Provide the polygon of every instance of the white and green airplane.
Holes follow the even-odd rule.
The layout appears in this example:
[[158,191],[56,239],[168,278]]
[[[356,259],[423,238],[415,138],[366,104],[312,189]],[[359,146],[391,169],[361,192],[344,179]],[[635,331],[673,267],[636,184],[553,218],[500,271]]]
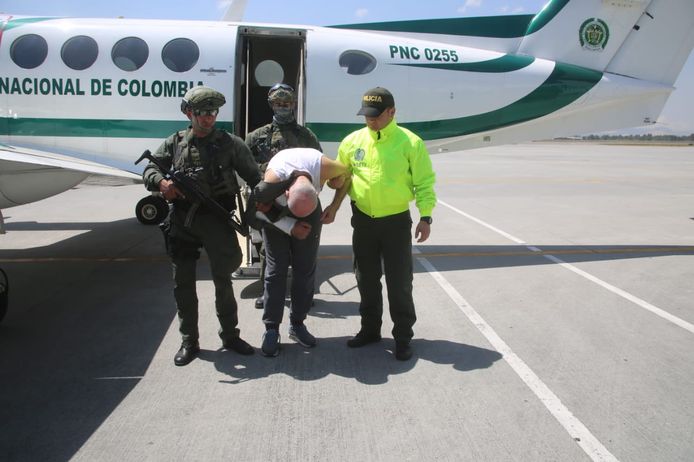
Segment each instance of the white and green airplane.
[[266,99],[268,87],[280,81],[294,86],[300,95],[298,118],[315,132],[328,153],[334,154],[341,138],[364,123],[356,114],[360,97],[367,88],[384,85],[396,96],[398,123],[414,130],[426,141],[431,151],[456,150],[620,128],[655,123],[694,44],[694,2],[690,0],[552,0],[535,15],[405,21],[325,27],[197,21],[56,18],[0,16],[0,209],[39,200],[69,189],[92,173],[139,178],[133,162],[146,149],[155,150],[165,137],[187,125],[177,108],[182,95],[194,85],[203,84],[225,93],[228,102],[217,117],[219,126],[242,136],[272,118]]
[[[272,118],[266,101],[268,88],[278,82],[288,83],[299,91],[297,118],[315,132],[328,153],[334,155],[339,141],[364,123],[356,114],[361,96],[369,87],[384,86],[395,95],[398,122],[422,136],[432,152],[472,148],[629,127],[655,123],[694,44],[694,0],[550,0],[538,14],[530,15],[402,21],[328,27],[200,21],[21,17],[0,14],[0,210],[52,196],[73,187],[91,174],[140,178],[133,161],[146,149],[155,150],[164,138],[188,124],[178,109],[181,98],[190,87],[203,84],[221,91],[228,98],[218,117],[218,125],[242,137]],[[142,222],[157,222],[162,211],[161,198],[147,197],[135,207]]]

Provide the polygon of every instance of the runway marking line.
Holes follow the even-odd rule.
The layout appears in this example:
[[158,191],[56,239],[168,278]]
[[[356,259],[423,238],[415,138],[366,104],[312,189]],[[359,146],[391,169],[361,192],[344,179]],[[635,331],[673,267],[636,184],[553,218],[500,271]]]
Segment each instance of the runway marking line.
[[501,354],[507,363],[581,448],[593,461],[614,461],[618,460],[561,401],[521,358],[516,355],[513,351],[494,330],[464,298],[415,247],[413,253],[415,257],[470,321],[487,340],[497,352]]
[[[489,224],[439,199],[439,203],[474,222],[495,232],[520,245],[524,246],[534,254],[540,255],[556,264],[557,264],[592,282],[658,316],[686,330],[691,333],[694,333],[694,325],[651,304],[646,301],[600,279],[553,255],[561,252],[556,252],[548,253],[537,247],[529,245],[524,241]],[[685,247],[686,250],[692,247]]]

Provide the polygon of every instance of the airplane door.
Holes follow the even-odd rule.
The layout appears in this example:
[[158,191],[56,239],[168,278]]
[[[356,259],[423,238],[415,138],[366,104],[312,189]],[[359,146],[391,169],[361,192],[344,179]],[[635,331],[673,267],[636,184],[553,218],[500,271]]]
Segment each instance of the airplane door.
[[242,138],[257,128],[271,122],[273,113],[267,102],[267,91],[276,83],[290,84],[297,92],[297,121],[303,124],[304,114],[304,89],[305,85],[304,72],[305,40],[306,35],[305,30],[250,27],[240,27],[237,45],[237,66],[236,83],[235,133]]

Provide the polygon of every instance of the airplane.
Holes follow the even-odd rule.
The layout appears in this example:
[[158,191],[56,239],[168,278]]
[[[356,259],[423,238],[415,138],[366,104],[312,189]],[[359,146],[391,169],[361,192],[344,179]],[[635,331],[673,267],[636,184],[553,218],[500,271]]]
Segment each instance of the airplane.
[[[298,94],[297,120],[314,130],[327,153],[334,156],[341,138],[364,124],[356,114],[360,97],[369,87],[384,86],[395,95],[398,122],[423,138],[432,153],[459,150],[653,124],[674,89],[674,83],[694,45],[694,3],[690,0],[550,0],[538,14],[468,18],[456,18],[339,25],[329,27],[214,21],[61,18],[0,15],[0,210],[67,191],[92,173],[140,179],[133,162],[146,149],[155,150],[167,136],[188,124],[176,107],[187,90],[198,84],[213,87],[227,96],[227,104],[220,109],[217,126],[243,137],[273,116],[266,102],[268,88],[280,81],[293,86]],[[166,202],[154,194],[138,202],[135,215],[142,223],[158,223],[167,211]],[[0,282],[0,303],[9,284]],[[0,211],[0,234],[4,231]]]

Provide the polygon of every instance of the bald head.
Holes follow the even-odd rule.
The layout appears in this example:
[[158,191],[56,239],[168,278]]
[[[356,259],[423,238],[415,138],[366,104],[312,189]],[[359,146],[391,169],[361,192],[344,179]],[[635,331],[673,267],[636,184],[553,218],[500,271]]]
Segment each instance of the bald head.
[[299,176],[296,180],[290,187],[287,192],[287,204],[290,211],[294,216],[300,218],[308,216],[316,209],[318,202],[318,195],[316,190],[310,180],[304,176]]

